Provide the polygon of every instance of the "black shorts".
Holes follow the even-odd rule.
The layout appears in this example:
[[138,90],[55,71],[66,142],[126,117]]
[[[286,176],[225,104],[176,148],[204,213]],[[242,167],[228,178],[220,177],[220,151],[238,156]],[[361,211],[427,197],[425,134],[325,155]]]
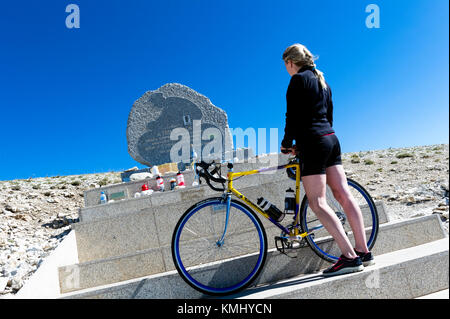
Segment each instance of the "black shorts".
[[298,148],[299,152],[301,176],[305,176],[319,174],[326,174],[326,168],[332,166],[342,164],[341,155],[341,150],[339,140],[335,134],[328,135],[299,141],[301,142]]

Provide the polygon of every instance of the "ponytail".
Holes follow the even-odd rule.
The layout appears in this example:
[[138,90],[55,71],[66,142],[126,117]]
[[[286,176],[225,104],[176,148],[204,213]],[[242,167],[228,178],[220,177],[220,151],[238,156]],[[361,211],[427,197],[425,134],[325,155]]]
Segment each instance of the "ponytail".
[[319,70],[315,68],[314,67],[313,72],[316,76],[317,77],[322,88],[322,89],[326,89],[327,87],[327,85],[323,74],[324,73]]

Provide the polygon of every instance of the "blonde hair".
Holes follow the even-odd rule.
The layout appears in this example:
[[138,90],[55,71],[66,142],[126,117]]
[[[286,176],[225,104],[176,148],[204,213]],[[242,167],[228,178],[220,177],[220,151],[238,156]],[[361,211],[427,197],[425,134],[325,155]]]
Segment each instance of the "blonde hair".
[[284,52],[282,58],[286,63],[290,60],[297,66],[301,68],[301,67],[306,66],[312,67],[314,73],[318,79],[323,90],[327,87],[324,76],[322,72],[316,68],[314,61],[318,59],[318,57],[313,56],[309,50],[302,44],[297,43],[288,47]]

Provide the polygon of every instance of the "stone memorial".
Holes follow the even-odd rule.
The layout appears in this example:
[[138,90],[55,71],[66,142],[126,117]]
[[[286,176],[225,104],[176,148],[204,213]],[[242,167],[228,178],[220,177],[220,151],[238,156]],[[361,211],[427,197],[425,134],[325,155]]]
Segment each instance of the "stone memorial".
[[209,99],[186,86],[175,83],[169,83],[154,91],[148,91],[134,103],[129,115],[127,126],[128,153],[138,162],[148,166],[152,166],[167,163],[190,163],[193,148],[201,159],[208,159],[231,160],[233,155],[233,140],[229,126],[226,112],[211,103]]

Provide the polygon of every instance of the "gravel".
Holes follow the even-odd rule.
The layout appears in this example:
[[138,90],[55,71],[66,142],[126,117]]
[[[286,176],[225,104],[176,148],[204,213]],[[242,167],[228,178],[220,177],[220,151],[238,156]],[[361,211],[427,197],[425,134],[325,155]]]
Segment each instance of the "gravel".
[[121,183],[120,173],[107,173],[66,176],[59,176],[40,178],[32,178],[24,180],[0,181],[0,295],[15,294],[32,274],[37,270],[47,256],[53,251],[69,232],[71,223],[78,222],[78,209],[84,206],[84,190],[108,184]]

